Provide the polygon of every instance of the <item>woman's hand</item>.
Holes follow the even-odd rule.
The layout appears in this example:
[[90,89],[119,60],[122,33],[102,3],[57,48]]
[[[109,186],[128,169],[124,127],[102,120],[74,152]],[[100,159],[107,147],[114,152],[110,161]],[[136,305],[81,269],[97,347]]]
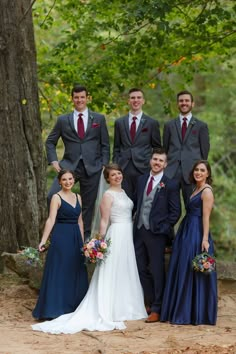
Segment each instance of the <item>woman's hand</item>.
[[202,242],[202,251],[204,251],[208,252],[209,248],[209,244],[208,240],[203,239]]
[[45,246],[44,242],[41,241],[38,247],[39,252],[44,252],[46,250],[46,246]]

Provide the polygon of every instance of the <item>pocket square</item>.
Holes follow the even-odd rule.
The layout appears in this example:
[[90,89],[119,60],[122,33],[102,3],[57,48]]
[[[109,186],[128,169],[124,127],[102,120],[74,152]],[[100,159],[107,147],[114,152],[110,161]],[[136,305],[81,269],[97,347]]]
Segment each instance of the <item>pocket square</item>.
[[144,128],[140,131],[143,132],[147,132],[149,130],[146,128]]
[[197,133],[197,130],[193,130],[192,133],[194,135],[198,134]]
[[92,128],[96,128],[100,126],[100,124],[98,123],[92,123]]

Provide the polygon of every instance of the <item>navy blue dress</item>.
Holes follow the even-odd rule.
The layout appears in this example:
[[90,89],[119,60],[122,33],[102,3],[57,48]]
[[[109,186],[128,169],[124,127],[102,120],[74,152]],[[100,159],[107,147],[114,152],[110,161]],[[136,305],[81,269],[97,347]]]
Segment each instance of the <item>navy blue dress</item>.
[[[178,230],[173,246],[173,250],[169,266],[166,286],[163,299],[161,315],[161,321],[168,321],[174,324],[190,324],[197,325],[204,324],[215,325],[217,316],[217,282],[216,271],[209,274],[198,273],[192,270],[192,259],[198,254],[202,253],[201,246],[203,233],[202,216],[202,204],[201,195],[201,191],[191,198],[187,208],[187,212]],[[208,253],[212,256],[214,251],[213,246],[213,241],[209,233],[209,243],[210,245]]]
[[61,199],[61,205],[57,213],[56,222],[53,229],[51,237],[51,241],[46,260],[44,272],[40,289],[39,297],[35,308],[33,311],[33,317],[40,319],[48,319],[55,318],[63,314],[69,313],[74,311],[83,299],[88,289],[88,280],[84,257],[81,251],[83,243],[78,222],[78,218],[81,212],[81,208],[78,199],[75,208],[60,197]]

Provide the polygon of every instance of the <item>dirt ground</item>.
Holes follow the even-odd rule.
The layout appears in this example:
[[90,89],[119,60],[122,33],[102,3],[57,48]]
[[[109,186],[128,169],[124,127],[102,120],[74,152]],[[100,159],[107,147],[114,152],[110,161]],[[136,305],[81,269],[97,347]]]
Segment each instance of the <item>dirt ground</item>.
[[115,353],[130,354],[147,354],[162,353],[169,354],[186,353],[193,354],[202,353],[209,354],[218,353],[222,354],[227,353],[236,353],[236,293],[228,290],[220,291],[218,321],[216,326],[181,326],[159,323],[147,324],[142,321],[131,321],[127,323],[127,328],[125,331],[97,332],[82,332],[71,335],[53,335],[32,331],[30,326],[34,321],[31,316],[31,311],[34,306],[37,296],[37,292],[29,288],[21,279],[16,276],[10,275],[0,275],[0,354],[16,354],[20,353],[29,354],[33,353],[37,354],[66,353],[71,354],[75,353],[82,354],[111,354]]

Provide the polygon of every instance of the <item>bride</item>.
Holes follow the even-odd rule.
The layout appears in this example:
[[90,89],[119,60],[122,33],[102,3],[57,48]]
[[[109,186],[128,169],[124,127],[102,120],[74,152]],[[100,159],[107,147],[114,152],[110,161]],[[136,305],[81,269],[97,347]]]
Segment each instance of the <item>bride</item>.
[[136,264],[133,242],[133,237],[132,212],[133,204],[121,187],[123,176],[122,171],[117,164],[111,164],[106,166],[103,173],[105,179],[110,185],[109,189],[104,193],[100,206],[101,215],[100,230],[100,235],[106,235],[107,239],[111,238],[110,252],[105,262],[96,267],[86,296],[76,310],[72,313],[63,315],[53,320],[32,325],[33,330],[41,331],[56,334],[62,333],[71,334],[83,330],[96,331],[106,331],[116,329],[124,329],[126,327],[123,321],[130,320],[135,320],[146,318],[147,314],[145,309],[143,295]]

